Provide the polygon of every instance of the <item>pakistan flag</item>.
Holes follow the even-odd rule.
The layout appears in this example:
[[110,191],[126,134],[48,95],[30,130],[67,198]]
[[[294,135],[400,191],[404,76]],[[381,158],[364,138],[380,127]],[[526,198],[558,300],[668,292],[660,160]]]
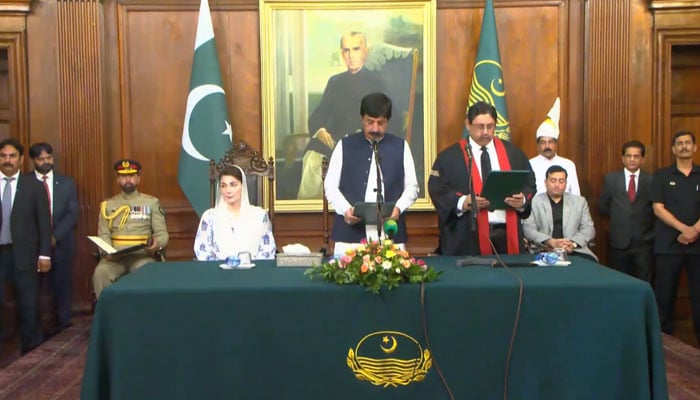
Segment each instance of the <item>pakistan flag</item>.
[[179,162],[178,177],[179,184],[190,203],[199,216],[209,207],[209,160],[218,161],[232,145],[232,132],[227,113],[227,109],[208,1],[202,0],[200,6],[191,76],[182,136],[182,148]]

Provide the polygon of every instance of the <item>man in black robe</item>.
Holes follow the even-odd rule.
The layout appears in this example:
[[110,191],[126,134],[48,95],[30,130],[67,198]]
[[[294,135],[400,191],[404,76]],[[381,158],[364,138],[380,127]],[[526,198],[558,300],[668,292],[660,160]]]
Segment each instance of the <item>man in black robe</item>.
[[[520,220],[528,217],[531,210],[530,199],[536,191],[535,178],[526,155],[511,143],[494,137],[497,115],[495,107],[483,102],[477,102],[469,108],[465,122],[470,137],[461,140],[442,151],[438,156],[432,167],[428,183],[429,194],[437,210],[440,233],[440,250],[443,255],[484,255],[493,254],[492,243],[498,253],[516,254],[524,251],[522,229]],[[504,199],[506,210],[488,211],[489,199],[480,196],[483,184],[488,173],[497,170],[526,170],[530,172],[525,185],[520,192]]]

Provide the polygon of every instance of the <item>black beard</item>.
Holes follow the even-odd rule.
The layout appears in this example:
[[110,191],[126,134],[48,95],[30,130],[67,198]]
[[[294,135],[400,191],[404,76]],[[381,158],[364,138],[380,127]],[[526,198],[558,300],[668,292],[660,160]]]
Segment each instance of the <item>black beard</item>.
[[129,194],[133,193],[136,189],[136,186],[130,183],[127,183],[123,185],[122,184],[121,188],[124,193]]
[[36,167],[36,170],[42,174],[46,174],[53,170],[53,164],[47,163],[44,164]]

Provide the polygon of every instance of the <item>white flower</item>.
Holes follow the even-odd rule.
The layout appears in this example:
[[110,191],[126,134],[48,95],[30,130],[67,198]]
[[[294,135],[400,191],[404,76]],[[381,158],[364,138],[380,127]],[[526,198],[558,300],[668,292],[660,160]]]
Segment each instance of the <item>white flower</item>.
[[395,271],[397,274],[400,274],[401,271],[400,268],[396,268]]
[[389,270],[392,266],[392,265],[391,261],[383,261],[382,266],[384,270]]

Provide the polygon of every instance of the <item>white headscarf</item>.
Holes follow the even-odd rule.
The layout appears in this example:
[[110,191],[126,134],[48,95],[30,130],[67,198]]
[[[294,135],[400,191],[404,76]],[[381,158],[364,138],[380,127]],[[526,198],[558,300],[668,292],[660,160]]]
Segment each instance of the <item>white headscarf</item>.
[[[218,197],[214,212],[213,232],[217,249],[217,259],[222,259],[245,251],[250,252],[251,257],[255,257],[267,225],[263,224],[265,211],[259,207],[250,205],[249,199],[246,176],[242,168],[234,165],[241,172],[242,180],[242,188],[240,202],[240,211],[237,219],[233,217],[221,193]],[[218,190],[220,190],[220,177]]]

